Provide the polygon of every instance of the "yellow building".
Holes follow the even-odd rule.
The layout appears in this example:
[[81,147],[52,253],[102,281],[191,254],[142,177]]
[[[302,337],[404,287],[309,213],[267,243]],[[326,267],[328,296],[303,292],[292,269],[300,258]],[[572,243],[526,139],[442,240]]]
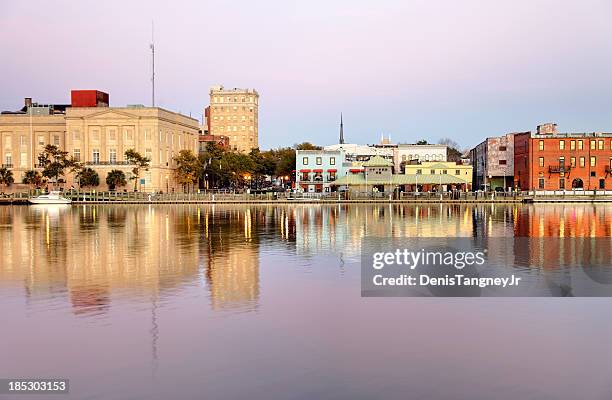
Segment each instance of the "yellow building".
[[208,118],[209,118],[208,124],[210,128],[209,135],[221,135],[228,136],[231,149],[245,153],[249,153],[251,149],[259,147],[258,142],[258,104],[259,96],[256,90],[252,89],[226,89],[222,86],[217,86],[210,89],[210,105]]
[[414,176],[414,179],[409,181],[414,185],[418,185],[423,190],[427,191],[431,188],[442,184],[443,186],[454,185],[462,185],[465,190],[470,190],[472,185],[472,165],[459,164],[455,162],[446,162],[435,161],[431,162],[423,162],[419,164],[405,164],[405,175]]
[[[149,170],[141,172],[137,187],[143,191],[169,190],[180,188],[175,182],[173,171],[175,166],[172,159],[181,150],[190,150],[197,154],[199,128],[198,121],[186,116],[155,107],[67,107],[60,112],[52,107],[30,107],[33,113],[8,113],[0,115],[0,159],[3,165],[13,171],[15,182],[20,183],[26,170],[38,169],[38,156],[46,145],[52,144],[67,152],[77,160],[97,171],[100,177],[100,189],[106,189],[105,179],[109,171],[113,169],[123,170],[128,178],[131,174],[132,166],[128,165],[124,156],[125,150],[134,149],[151,160]],[[73,175],[66,171],[65,179],[67,186],[75,184]]]

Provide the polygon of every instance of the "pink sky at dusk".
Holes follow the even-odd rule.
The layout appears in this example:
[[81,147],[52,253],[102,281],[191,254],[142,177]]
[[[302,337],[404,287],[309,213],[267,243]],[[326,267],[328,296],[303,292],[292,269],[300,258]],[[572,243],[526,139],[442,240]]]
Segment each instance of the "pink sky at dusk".
[[556,121],[562,131],[612,131],[612,115],[609,111],[612,63],[612,28],[607,20],[612,13],[612,3],[604,1],[519,1],[509,2],[473,1],[239,1],[45,2],[40,1],[3,3],[0,14],[0,42],[2,46],[0,110],[18,109],[26,96],[40,102],[68,102],[70,88],[96,88],[110,92],[112,106],[150,102],[150,41],[151,19],[156,23],[157,105],[201,119],[202,108],[208,103],[208,87],[219,83],[229,87],[255,87],[260,93],[260,144],[265,148],[307,141],[328,145],[337,140],[339,114],[343,111],[347,141],[363,143],[377,142],[382,132],[398,142],[413,142],[422,138],[432,141],[449,136],[467,148],[490,136],[512,131],[533,130],[538,123]]

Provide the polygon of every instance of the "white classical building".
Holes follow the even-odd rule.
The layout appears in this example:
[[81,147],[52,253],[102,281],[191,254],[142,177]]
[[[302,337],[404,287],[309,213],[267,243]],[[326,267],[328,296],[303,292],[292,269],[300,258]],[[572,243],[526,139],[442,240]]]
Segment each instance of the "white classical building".
[[324,151],[343,151],[345,155],[346,161],[352,162],[355,161],[366,161],[375,156],[380,156],[390,161],[393,161],[394,155],[394,145],[371,145],[349,144],[335,144],[333,145],[325,146]]
[[446,145],[436,144],[398,144],[393,150],[393,161],[397,171],[401,168],[402,163],[417,163],[433,161],[446,162],[448,149]]

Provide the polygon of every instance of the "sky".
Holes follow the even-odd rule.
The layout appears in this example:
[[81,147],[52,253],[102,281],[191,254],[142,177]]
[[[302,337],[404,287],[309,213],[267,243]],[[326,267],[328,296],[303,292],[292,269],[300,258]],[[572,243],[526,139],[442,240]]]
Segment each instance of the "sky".
[[262,150],[307,141],[322,145],[337,143],[341,111],[344,117],[345,140],[352,143],[377,143],[383,134],[394,142],[412,143],[422,138],[432,142],[451,137],[464,148],[472,147],[488,136],[535,129],[539,123],[556,122],[561,131],[612,131],[611,99],[612,95],[612,1],[592,0],[516,0],[509,2],[482,0],[441,1],[393,0],[305,0],[211,1],[206,0],[90,1],[4,1],[0,8],[0,110],[20,109],[26,96],[40,103],[69,103],[70,89],[97,89],[109,92],[111,105],[151,104],[151,25],[154,20],[156,57],[156,105],[200,119],[211,86],[254,88],[260,93],[259,142]]

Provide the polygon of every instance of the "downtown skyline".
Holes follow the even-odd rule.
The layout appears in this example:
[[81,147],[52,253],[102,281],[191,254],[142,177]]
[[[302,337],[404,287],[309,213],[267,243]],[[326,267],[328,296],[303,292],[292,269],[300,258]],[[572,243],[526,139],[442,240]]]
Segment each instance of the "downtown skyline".
[[612,69],[612,29],[605,20],[612,6],[601,1],[561,3],[552,1],[520,2],[507,6],[479,1],[451,2],[389,1],[372,4],[361,1],[236,3],[233,7],[221,2],[136,2],[125,5],[115,1],[74,5],[63,1],[50,3],[36,2],[25,4],[6,4],[0,17],[0,36],[4,44],[4,62],[0,66],[3,78],[0,110],[20,109],[25,96],[41,103],[68,103],[67,92],[71,89],[98,89],[111,93],[111,106],[139,103],[150,105],[150,61],[151,21],[155,20],[156,72],[156,105],[201,119],[211,86],[254,87],[260,94],[260,147],[264,149],[308,141],[325,146],[337,142],[341,111],[344,117],[344,133],[347,143],[376,143],[383,133],[395,142],[435,141],[447,136],[466,148],[473,147],[485,137],[500,135],[507,132],[533,130],[540,123],[555,121],[563,131],[612,131],[612,116],[607,111],[612,84],[608,71]]

